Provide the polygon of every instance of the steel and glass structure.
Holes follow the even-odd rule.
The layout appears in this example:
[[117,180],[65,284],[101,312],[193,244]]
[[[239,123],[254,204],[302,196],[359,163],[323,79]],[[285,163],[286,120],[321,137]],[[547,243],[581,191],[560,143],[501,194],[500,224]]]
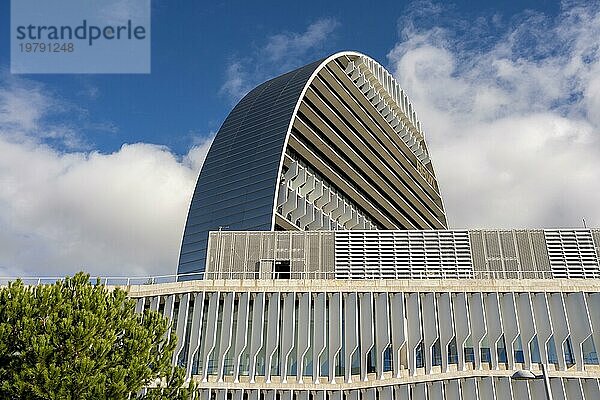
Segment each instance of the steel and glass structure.
[[180,274],[204,271],[209,232],[220,230],[365,230],[388,229],[446,229],[447,224],[442,201],[420,121],[410,101],[393,76],[371,58],[355,52],[343,52],[310,64],[263,83],[247,94],[233,109],[219,130],[209,151],[196,185],[185,227],[178,269]]
[[198,382],[202,399],[377,400],[518,400],[527,399],[600,400],[598,349],[600,342],[600,229],[449,230],[440,193],[420,122],[409,99],[390,73],[368,56],[346,51],[310,64],[259,85],[237,104],[218,131],[199,177],[187,218],[178,268],[179,282],[128,287],[139,311],[148,308],[161,312],[170,320],[179,339],[173,362],[186,368],[187,377]]

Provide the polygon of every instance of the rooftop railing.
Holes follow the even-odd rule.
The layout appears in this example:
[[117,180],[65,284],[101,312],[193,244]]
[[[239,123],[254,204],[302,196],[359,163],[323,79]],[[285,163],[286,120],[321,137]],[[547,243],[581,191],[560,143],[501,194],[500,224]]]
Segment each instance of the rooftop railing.
[[[123,276],[101,277],[90,277],[90,282],[94,284],[98,283],[111,286],[147,285],[182,282],[196,280],[255,280],[260,279],[264,280],[281,279],[304,280],[324,279],[353,280],[363,279],[368,280],[411,279],[553,279],[552,273],[548,271],[475,271],[468,276],[464,275],[458,275],[452,271],[417,271],[407,272],[403,271],[395,276],[367,273],[360,273],[354,272],[350,274],[346,271],[342,272],[302,271],[304,272],[202,272],[181,274],[129,277]],[[64,277],[51,276],[45,277],[18,277],[0,277],[0,286],[4,286],[19,279],[26,285],[34,285],[51,284],[64,279]]]
[[[124,276],[102,277],[96,277],[90,276],[90,283],[94,284],[98,283],[106,285],[115,286],[146,285],[164,283],[172,283],[187,280],[203,280],[206,273],[202,272],[197,273],[164,275],[146,276],[128,277]],[[27,285],[53,284],[64,279],[64,277],[51,276],[47,277],[0,277],[0,286],[5,285],[16,280],[20,280]]]

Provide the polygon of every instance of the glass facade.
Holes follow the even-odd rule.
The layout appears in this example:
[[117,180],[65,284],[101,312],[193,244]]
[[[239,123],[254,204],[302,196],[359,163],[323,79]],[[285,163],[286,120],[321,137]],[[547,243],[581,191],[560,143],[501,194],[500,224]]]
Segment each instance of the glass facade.
[[245,96],[235,107],[223,124],[216,136],[208,154],[197,182],[188,215],[182,243],[178,269],[178,274],[204,272],[209,231],[226,230],[272,230],[273,205],[280,161],[284,148],[287,131],[297,102],[309,78],[322,61],[320,60],[261,84]]

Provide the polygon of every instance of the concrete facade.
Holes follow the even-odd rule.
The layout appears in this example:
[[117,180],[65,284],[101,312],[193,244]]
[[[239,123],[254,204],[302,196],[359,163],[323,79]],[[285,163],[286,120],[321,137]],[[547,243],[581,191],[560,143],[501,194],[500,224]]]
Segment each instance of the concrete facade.
[[208,398],[267,398],[271,396],[303,398],[315,398],[505,399],[542,398],[543,387],[540,381],[523,382],[510,379],[514,372],[523,369],[539,373],[541,364],[546,365],[555,398],[597,398],[600,370],[594,344],[600,340],[600,279],[507,279],[489,280],[467,279],[365,280],[208,280],[128,287],[130,296],[136,299],[138,310],[148,307],[160,311],[172,321],[174,330],[181,340],[173,361],[185,367],[189,377],[197,380]]

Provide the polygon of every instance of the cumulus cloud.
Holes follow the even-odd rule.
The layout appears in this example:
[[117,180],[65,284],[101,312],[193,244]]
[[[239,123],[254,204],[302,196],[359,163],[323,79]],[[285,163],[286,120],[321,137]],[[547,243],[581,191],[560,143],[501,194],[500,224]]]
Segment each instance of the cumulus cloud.
[[298,67],[307,62],[316,60],[328,47],[331,36],[340,24],[335,18],[322,18],[308,25],[304,32],[284,32],[270,36],[266,39],[266,43],[256,50],[255,54],[242,58],[233,58],[227,66],[225,80],[221,88],[221,93],[226,95],[236,102],[255,86],[271,77]]
[[46,121],[57,99],[44,93],[43,88],[21,81],[0,88],[0,200],[0,275],[60,276],[82,270],[101,276],[127,276],[174,273],[187,210],[197,175],[212,140],[212,135],[192,147],[184,157],[177,157],[166,147],[145,143],[124,144],[118,151],[106,154],[95,151],[62,151],[47,144],[49,125]]
[[[555,19],[541,13],[527,12],[504,24],[498,16],[483,17],[472,23],[453,17],[443,20],[444,8],[426,3],[424,8],[441,18],[442,23],[425,27],[418,22],[423,15],[409,14],[400,19],[401,41],[387,54],[391,70],[410,95],[423,123],[444,198],[450,224],[454,227],[563,227],[582,226],[582,217],[591,225],[600,226],[600,54],[598,39],[600,35],[600,7],[596,4],[564,3],[560,14]],[[464,27],[452,31],[445,26]]]
[[304,33],[289,32],[277,34],[268,38],[267,43],[264,48],[265,57],[270,61],[279,62],[283,61],[286,62],[285,58],[296,58],[304,56],[309,51],[321,47],[325,41],[334,31],[339,25],[338,21],[332,18],[323,18],[309,25]]

